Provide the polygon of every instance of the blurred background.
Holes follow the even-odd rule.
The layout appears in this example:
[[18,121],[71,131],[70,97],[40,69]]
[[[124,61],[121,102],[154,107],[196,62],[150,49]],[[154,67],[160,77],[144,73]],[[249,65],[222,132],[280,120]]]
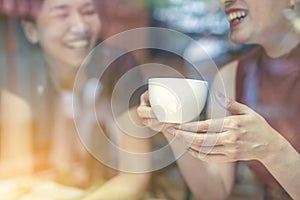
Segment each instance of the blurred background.
[[[179,52],[183,57],[170,52],[156,49],[144,49],[133,52],[140,64],[153,63],[160,63],[171,67],[187,77],[193,77],[193,66],[187,62],[187,58],[199,64],[201,68],[201,76],[210,82],[216,70],[211,67],[209,57],[213,60],[218,68],[234,59],[241,54],[251,49],[250,45],[235,45],[228,40],[229,26],[227,19],[220,9],[217,0],[106,0],[105,8],[101,8],[103,27],[100,37],[104,40],[114,35],[130,29],[142,27],[158,27],[167,28],[181,32],[192,38],[199,43],[202,48],[194,44],[188,43],[180,38],[172,37],[168,38],[144,34],[145,45],[152,43],[162,43],[175,52]],[[43,74],[48,72],[38,64],[43,62],[39,48],[30,45],[24,37],[20,25],[19,17],[32,14],[35,9],[28,9],[24,1],[0,0],[0,84],[1,88],[17,94],[27,99],[36,98],[32,94],[42,89],[43,81]],[[185,184],[177,168],[176,162],[169,166],[153,173],[152,183],[148,196],[165,199],[192,199],[192,196]],[[237,186],[232,199],[259,199],[259,190],[252,183],[256,181],[244,163],[240,163],[239,175],[236,181]],[[1,143],[3,137],[0,141],[0,178],[5,179],[17,171],[21,174],[25,171],[30,171],[30,165],[19,165],[14,169],[6,169],[3,160],[9,161],[10,157],[15,155],[4,155],[9,145]],[[153,139],[153,149],[159,148],[167,144],[161,135],[156,135]],[[19,152],[30,155],[30,141],[24,146],[25,141],[21,141],[19,145],[24,147]],[[25,82],[32,82],[36,88],[29,88]],[[144,70],[145,75],[152,70],[150,66]],[[7,117],[0,114],[1,122]],[[203,48],[207,54],[201,55]],[[160,71],[161,76],[168,72]],[[0,113],[5,109],[0,106]]]

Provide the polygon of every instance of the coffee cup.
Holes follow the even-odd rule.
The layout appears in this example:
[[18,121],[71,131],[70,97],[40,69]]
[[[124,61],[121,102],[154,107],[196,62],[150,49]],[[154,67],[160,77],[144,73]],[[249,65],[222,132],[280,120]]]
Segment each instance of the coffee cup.
[[184,123],[192,121],[198,119],[205,105],[207,96],[208,88],[208,83],[205,81],[193,79],[179,78],[149,78],[148,83],[149,100],[152,109],[159,122],[168,123]]

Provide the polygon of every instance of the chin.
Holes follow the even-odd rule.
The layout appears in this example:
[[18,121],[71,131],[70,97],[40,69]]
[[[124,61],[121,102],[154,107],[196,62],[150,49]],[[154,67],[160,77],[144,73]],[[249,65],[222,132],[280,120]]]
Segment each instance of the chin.
[[74,71],[72,72],[79,70],[82,64],[82,62],[73,62],[71,63],[69,62],[64,64],[65,69],[67,69],[69,71]]
[[242,34],[231,34],[230,37],[230,39],[233,43],[238,44],[245,44],[249,43],[249,39],[247,37],[243,36],[240,35]]
[[72,59],[71,62],[68,63],[68,64],[70,67],[75,69],[78,68],[78,69],[82,66],[85,59]]

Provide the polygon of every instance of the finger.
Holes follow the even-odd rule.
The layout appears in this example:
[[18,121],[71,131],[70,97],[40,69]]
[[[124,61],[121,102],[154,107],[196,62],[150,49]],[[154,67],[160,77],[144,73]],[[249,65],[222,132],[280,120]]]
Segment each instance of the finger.
[[208,131],[210,124],[210,120],[205,120],[207,121],[199,121],[193,122],[182,124],[175,126],[175,128],[185,131],[197,133],[204,133]]
[[236,118],[241,116],[228,116],[228,117],[217,119],[213,119],[188,123],[177,125],[174,127],[180,130],[196,133],[220,133],[232,130],[235,130],[239,128],[237,123],[235,123]]
[[158,119],[153,118],[149,118],[147,119],[143,119],[142,122],[144,125],[148,127],[157,132],[162,132],[167,130],[170,125],[168,124],[162,123],[157,120]]
[[151,108],[151,107],[146,106],[142,106],[140,105],[137,109],[138,116],[145,119],[152,118],[156,118],[156,117]]
[[200,134],[196,134],[192,132],[185,131],[174,129],[172,134],[179,138],[180,138],[190,146],[191,145],[198,146],[208,146],[221,145],[221,143],[219,141],[219,137],[223,134],[221,133],[214,133]]
[[155,126],[162,123],[159,122],[159,121],[154,118],[143,118],[142,121],[143,124],[147,126]]
[[140,103],[141,101],[140,105],[143,106],[149,106],[150,108],[149,95],[148,91],[147,91],[143,93],[140,98]]
[[[203,146],[202,145],[200,146],[194,144],[190,144],[189,147],[190,148],[201,153],[205,153],[208,154],[206,153],[217,154],[224,154],[225,151],[224,150],[224,146],[220,145]],[[222,147],[223,149],[222,149],[218,147]],[[220,152],[218,151],[219,149],[220,151]]]
[[218,103],[223,107],[230,112],[235,115],[240,115],[247,114],[251,112],[253,111],[250,108],[243,104],[237,102],[237,101],[230,99],[229,99],[222,94],[223,93],[218,92],[216,94],[215,92],[215,97]]
[[232,162],[236,160],[232,160],[234,159],[228,157],[224,154],[208,154],[199,152],[193,149],[188,149],[188,153],[192,156],[203,161],[208,162],[220,162],[218,163]]
[[229,149],[230,147],[222,145],[206,146],[202,146],[198,147],[200,146],[191,145],[189,148],[202,154],[222,154],[227,155],[230,150]]

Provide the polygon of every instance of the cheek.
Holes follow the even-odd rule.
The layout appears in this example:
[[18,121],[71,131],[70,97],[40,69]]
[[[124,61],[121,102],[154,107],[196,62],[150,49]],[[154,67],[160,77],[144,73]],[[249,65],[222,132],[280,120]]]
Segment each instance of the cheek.
[[40,33],[40,39],[39,43],[41,47],[46,55],[50,54],[51,55],[56,53],[57,52],[61,52],[62,50],[62,42],[60,41],[63,41],[62,37],[63,37],[61,33],[57,30],[61,30],[62,32],[62,29],[56,29],[50,28],[45,27]]
[[46,31],[48,30],[44,30],[41,37],[41,41],[40,42],[42,47],[47,48],[51,48],[56,45],[55,44],[59,42],[60,38],[58,34],[55,32],[50,31],[52,30]]
[[97,35],[99,35],[101,30],[102,24],[98,17],[94,19],[93,19],[90,24],[91,24],[91,28],[93,33]]
[[282,16],[277,15],[275,16],[270,17],[268,14],[264,14],[260,16],[261,21],[260,19],[256,24],[257,30],[261,30],[259,31],[267,33],[277,32],[277,31],[281,32],[281,28],[284,24],[284,20],[283,20]]
[[250,10],[251,12],[251,16],[261,28],[265,26],[266,27],[274,26],[274,25],[282,23],[284,18],[284,11],[286,7],[286,1],[279,1],[275,3],[274,4],[274,0],[270,0],[266,1],[262,4],[258,3],[254,5],[250,5],[252,6]]
[[67,27],[65,23],[62,22],[60,23],[56,21],[52,20],[47,20],[49,21],[43,20],[45,21],[42,21],[38,24],[39,36],[44,42],[47,41],[55,42],[57,40],[61,39],[61,38],[66,30]]

